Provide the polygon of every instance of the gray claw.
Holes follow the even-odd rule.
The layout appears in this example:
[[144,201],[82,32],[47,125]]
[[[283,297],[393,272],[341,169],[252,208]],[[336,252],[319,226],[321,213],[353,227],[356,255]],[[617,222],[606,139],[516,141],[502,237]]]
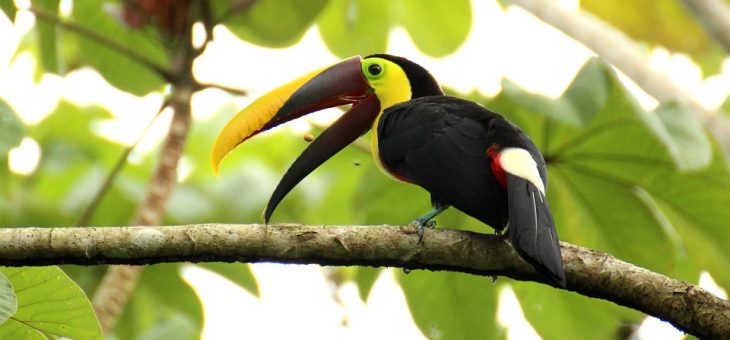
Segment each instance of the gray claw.
[[411,226],[415,226],[417,228],[417,232],[419,236],[418,243],[418,245],[422,244],[426,228],[435,228],[436,224],[436,222],[432,220],[425,223],[422,222],[418,220],[415,220],[410,223]]

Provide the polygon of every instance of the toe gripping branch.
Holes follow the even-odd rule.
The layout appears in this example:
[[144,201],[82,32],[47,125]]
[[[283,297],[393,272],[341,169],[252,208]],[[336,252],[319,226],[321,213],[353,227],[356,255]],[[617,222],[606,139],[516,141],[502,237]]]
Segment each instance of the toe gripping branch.
[[410,225],[417,228],[417,232],[419,236],[418,245],[420,245],[423,241],[424,236],[426,228],[435,228],[437,222],[432,220],[434,218],[449,207],[448,205],[436,205],[431,211],[424,215],[412,221]]

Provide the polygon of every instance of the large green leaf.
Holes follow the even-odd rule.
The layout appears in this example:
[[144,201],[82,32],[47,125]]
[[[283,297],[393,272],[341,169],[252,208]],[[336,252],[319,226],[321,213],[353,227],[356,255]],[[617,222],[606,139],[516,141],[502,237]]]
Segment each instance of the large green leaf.
[[471,27],[471,8],[468,0],[448,1],[435,1],[401,0],[393,1],[377,0],[373,1],[357,0],[332,0],[317,21],[321,36],[331,51],[339,57],[348,57],[354,55],[366,55],[376,53],[384,53],[386,50],[391,27],[395,25],[403,25],[419,49],[425,53],[437,57],[441,57],[453,52],[466,40]]
[[294,0],[259,0],[243,10],[239,9],[234,1],[213,1],[213,9],[217,16],[217,20],[223,20],[223,24],[240,39],[248,41],[258,45],[269,47],[284,47],[294,44],[299,40],[314,21],[326,4],[327,0],[298,1]]
[[469,0],[444,1],[436,0],[400,0],[401,5],[400,16],[400,23],[404,25],[415,44],[421,51],[432,56],[441,57],[453,52],[465,41],[471,29],[472,14]]
[[194,291],[181,277],[179,271],[182,264],[177,263],[161,264],[146,267],[129,303],[113,332],[122,339],[134,339],[139,337],[147,339],[197,339],[202,328],[203,316],[201,303]]
[[320,33],[328,48],[336,55],[343,58],[355,55],[366,55],[385,52],[391,25],[391,1],[383,0],[368,1],[364,0],[332,0],[317,21]]
[[692,111],[675,104],[667,104],[659,107],[656,111],[656,117],[662,122],[657,122],[651,125],[657,134],[668,147],[670,154],[681,169],[688,170],[698,170],[707,167],[713,159],[712,150],[712,146],[706,132],[700,123],[692,113]]
[[17,268],[5,267],[0,270],[11,282],[17,296],[18,306],[17,312],[6,322],[0,326],[0,338],[7,339],[42,339],[63,337],[75,339],[102,339],[101,329],[89,301],[81,289],[57,267],[27,267]]
[[[100,0],[88,0],[74,2],[71,18],[77,23],[117,43],[122,47],[143,56],[160,67],[165,68],[170,64],[165,50],[159,40],[158,33],[150,26],[140,29],[132,29],[124,26],[104,9],[105,2]],[[108,48],[105,44],[88,37],[78,37],[78,57],[81,62],[91,64],[107,81],[121,90],[140,95],[159,89],[164,85],[164,80],[153,70],[131,59],[123,52]]]
[[[534,105],[547,100],[512,86],[505,86],[505,92],[487,104],[521,126],[543,151],[549,166],[549,185],[548,196],[561,240],[605,251],[635,264],[692,281],[696,280],[701,269],[708,269],[724,285],[730,284],[727,261],[730,236],[725,232],[730,215],[725,203],[730,201],[730,175],[717,148],[708,141],[706,134],[683,107],[663,107],[656,113],[647,113],[639,108],[611,71],[594,60],[584,67],[564,96],[551,105]],[[515,290],[525,309],[527,318],[544,337],[551,338],[565,335],[554,330],[570,329],[578,338],[600,334],[612,334],[618,326],[616,322],[607,322],[613,313],[631,319],[635,317],[592,302],[581,302],[556,291],[545,293],[533,293],[543,288],[537,285],[518,284]],[[584,320],[590,327],[575,327],[573,320]],[[597,79],[593,87],[580,79]],[[588,320],[584,315],[586,308],[594,311]],[[566,109],[564,118],[556,108]]]
[[6,322],[10,317],[16,313],[17,309],[17,297],[14,291],[11,283],[7,277],[0,271],[0,325]]
[[1,99],[0,100],[0,158],[4,158],[5,154],[12,148],[18,145],[22,139],[25,131],[23,123],[20,120],[16,115],[10,106]]
[[446,272],[432,272],[419,270],[404,274],[400,274],[398,278],[404,292],[414,320],[423,333],[430,339],[491,339],[503,336],[501,328],[497,326],[496,319],[497,291],[496,286],[487,278],[460,273]]
[[[608,339],[615,338],[616,332],[619,327],[628,322],[640,322],[642,317],[641,313],[604,300],[587,298],[573,292],[561,291],[545,285],[539,285],[529,282],[512,282],[511,284],[516,294],[520,299],[522,309],[525,316],[538,331],[542,339]],[[569,324],[572,327],[561,327]]]

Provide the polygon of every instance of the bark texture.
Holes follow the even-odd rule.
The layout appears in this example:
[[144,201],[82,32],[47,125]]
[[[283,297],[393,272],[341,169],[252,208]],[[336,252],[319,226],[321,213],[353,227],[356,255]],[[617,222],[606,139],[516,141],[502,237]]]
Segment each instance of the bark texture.
[[[411,269],[446,270],[482,275],[498,275],[526,281],[547,282],[519,257],[505,237],[442,229],[427,230],[423,243],[419,246],[415,228],[408,226],[361,226],[243,225],[201,224],[195,225],[152,227],[27,228],[0,229],[0,265],[17,266],[63,264],[93,265],[98,264],[126,264],[135,265],[183,261],[197,262],[214,261],[309,263],[324,265],[354,265],[399,267]],[[667,321],[682,330],[703,338],[730,338],[730,303],[695,285],[673,279],[615,258],[609,254],[565,243],[561,243],[567,280],[567,289],[587,296],[605,299],[646,313]]]

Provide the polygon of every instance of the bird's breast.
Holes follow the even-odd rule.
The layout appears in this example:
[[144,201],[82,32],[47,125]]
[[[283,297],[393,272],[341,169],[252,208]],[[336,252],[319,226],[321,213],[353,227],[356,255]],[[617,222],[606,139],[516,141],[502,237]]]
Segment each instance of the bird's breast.
[[384,163],[380,153],[379,143],[380,143],[378,132],[379,121],[383,115],[383,111],[381,111],[376,118],[373,123],[371,130],[371,152],[378,168],[389,177],[395,180],[407,183],[413,184],[413,182]]

